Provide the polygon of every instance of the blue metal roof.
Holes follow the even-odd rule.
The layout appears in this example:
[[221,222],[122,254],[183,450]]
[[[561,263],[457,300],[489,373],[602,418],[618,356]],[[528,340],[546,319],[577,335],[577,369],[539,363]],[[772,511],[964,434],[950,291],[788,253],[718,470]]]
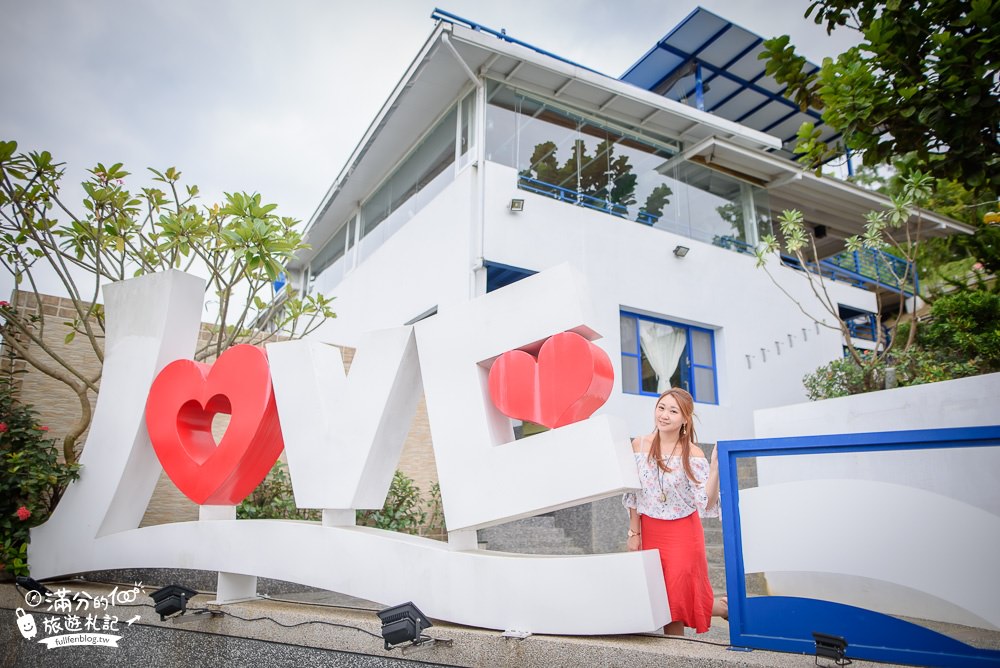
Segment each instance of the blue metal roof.
[[[785,88],[765,73],[765,61],[757,59],[763,49],[763,38],[699,6],[622,75],[621,80],[780,138],[785,146],[779,153],[791,158],[798,128],[805,122],[811,122],[822,131],[821,139],[828,141],[838,138],[838,134],[823,123],[819,111],[812,109],[803,112],[796,103],[783,95]],[[808,63],[815,72],[817,65]]]

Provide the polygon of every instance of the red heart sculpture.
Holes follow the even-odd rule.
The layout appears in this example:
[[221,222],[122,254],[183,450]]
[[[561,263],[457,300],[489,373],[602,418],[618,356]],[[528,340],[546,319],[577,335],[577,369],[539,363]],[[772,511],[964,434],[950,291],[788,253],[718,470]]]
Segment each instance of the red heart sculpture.
[[509,417],[528,421],[551,428],[556,428],[586,419],[605,403],[610,395],[614,378],[610,359],[603,350],[576,333],[566,332],[549,337],[542,345],[537,360],[530,354],[521,350],[508,351],[496,359],[489,372],[489,390],[492,401],[499,411]]
[[[266,355],[263,350],[249,345],[239,345],[226,350],[212,365],[186,360],[177,360],[167,365],[157,376],[151,386],[146,403],[146,424],[153,447],[166,473],[182,493],[200,505],[237,505],[266,477],[284,447]],[[216,413],[228,413],[232,418],[221,440],[217,446],[210,429]]]

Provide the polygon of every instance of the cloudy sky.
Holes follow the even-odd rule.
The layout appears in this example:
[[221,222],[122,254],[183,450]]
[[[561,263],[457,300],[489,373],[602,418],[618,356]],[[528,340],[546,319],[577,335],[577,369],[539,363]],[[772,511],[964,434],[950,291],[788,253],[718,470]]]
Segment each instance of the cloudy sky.
[[[471,0],[169,0],[0,0],[5,27],[0,46],[0,79],[4,101],[0,108],[0,138],[17,141],[21,150],[48,150],[67,165],[68,181],[77,184],[94,164],[121,162],[135,175],[145,174],[145,167],[181,169],[185,182],[199,186],[208,205],[228,191],[255,191],[279,205],[277,212],[307,221],[377,112],[434,27],[430,14],[436,6],[604,73],[617,77],[699,4],[690,0],[508,0],[488,3]],[[822,28],[802,17],[809,0],[702,0],[700,5],[765,37],[789,33],[802,52],[815,62],[844,50],[856,36],[845,30],[828,38]],[[10,294],[12,280],[0,275],[0,299]]]

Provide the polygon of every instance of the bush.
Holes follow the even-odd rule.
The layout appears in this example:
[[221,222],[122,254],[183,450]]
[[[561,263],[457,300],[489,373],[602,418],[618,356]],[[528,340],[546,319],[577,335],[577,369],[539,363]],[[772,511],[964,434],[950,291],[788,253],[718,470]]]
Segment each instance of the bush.
[[55,440],[47,437],[47,427],[40,424],[36,414],[30,406],[20,404],[13,396],[11,377],[0,379],[0,571],[15,575],[28,575],[27,550],[30,529],[45,522],[51,514],[69,483],[79,477],[79,465],[59,462],[59,450]]
[[[444,535],[444,521],[439,486],[436,482],[431,488],[429,501],[424,500],[419,489],[410,478],[396,470],[384,506],[379,510],[358,510],[356,514],[357,525],[366,526],[412,534],[422,534],[439,537]],[[266,478],[237,508],[237,519],[289,519],[318,521],[322,519],[322,511],[317,509],[298,509],[295,504],[292,485],[285,463],[279,460],[274,465]]]
[[397,470],[394,474],[386,501],[381,510],[357,510],[357,525],[366,526],[416,535],[427,522],[427,514],[422,507],[422,499],[420,490],[409,477]]
[[1000,295],[984,291],[958,291],[938,298],[931,306],[931,321],[922,325],[918,331],[920,347],[939,351],[944,356],[959,360],[968,360],[979,369],[978,373],[988,373],[1000,370]]
[[277,460],[262,483],[245,499],[237,506],[237,519],[292,519],[317,521],[322,519],[322,511],[315,509],[298,509],[295,504],[291,482],[284,462]]
[[818,400],[846,396],[865,392],[864,373],[861,367],[856,364],[852,358],[842,357],[818,368],[814,371],[805,375],[803,381],[809,399],[814,401]]

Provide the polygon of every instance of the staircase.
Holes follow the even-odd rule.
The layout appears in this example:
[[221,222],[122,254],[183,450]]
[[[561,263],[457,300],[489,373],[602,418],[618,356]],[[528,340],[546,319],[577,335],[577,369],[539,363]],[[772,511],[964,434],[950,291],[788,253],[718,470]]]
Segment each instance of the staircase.
[[488,550],[529,554],[577,555],[586,553],[566,534],[564,529],[556,526],[554,516],[546,514],[484,529],[479,531],[480,547]]

